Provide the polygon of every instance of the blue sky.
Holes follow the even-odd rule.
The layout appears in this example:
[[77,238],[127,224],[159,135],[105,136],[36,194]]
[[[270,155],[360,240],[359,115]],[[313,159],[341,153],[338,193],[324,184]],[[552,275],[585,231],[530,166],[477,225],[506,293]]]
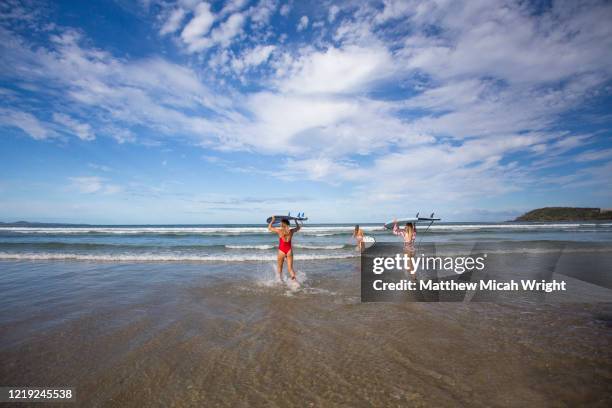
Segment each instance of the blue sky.
[[196,223],[261,222],[268,214],[304,211],[316,222],[377,222],[398,216],[435,212],[448,221],[505,220],[532,208],[557,205],[612,207],[612,86],[612,6],[611,2],[413,1],[289,2],[270,0],[216,2],[190,1],[8,1],[0,3],[0,221],[18,220],[101,223]]

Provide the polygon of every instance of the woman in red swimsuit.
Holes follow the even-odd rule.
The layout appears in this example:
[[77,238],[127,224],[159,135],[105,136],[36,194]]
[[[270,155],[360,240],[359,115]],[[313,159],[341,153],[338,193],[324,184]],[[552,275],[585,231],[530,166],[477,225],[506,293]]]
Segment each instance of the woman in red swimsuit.
[[282,271],[285,258],[287,258],[288,271],[292,281],[296,281],[296,276],[293,267],[293,255],[291,241],[294,233],[301,229],[301,225],[296,221],[296,228],[290,228],[289,220],[282,219],[280,228],[276,228],[272,226],[275,220],[273,216],[268,226],[268,230],[271,232],[275,232],[279,237],[279,248],[277,256],[279,280],[282,280]]

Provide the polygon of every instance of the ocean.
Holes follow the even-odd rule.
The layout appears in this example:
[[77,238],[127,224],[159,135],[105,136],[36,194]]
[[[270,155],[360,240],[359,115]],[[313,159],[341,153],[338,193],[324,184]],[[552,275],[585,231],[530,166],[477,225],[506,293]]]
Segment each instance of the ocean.
[[[612,223],[569,222],[565,223],[441,223],[418,230],[418,244],[435,245],[438,254],[464,254],[478,248],[496,256],[491,267],[511,275],[550,269],[579,285],[574,298],[564,300],[511,297],[494,302],[412,303],[362,303],[360,297],[360,258],[351,239],[353,224],[307,224],[294,238],[295,266],[302,288],[292,288],[275,280],[277,237],[261,225],[197,225],[0,227],[0,384],[16,386],[66,386],[75,388],[78,406],[281,406],[285,407],[322,406],[609,406],[611,401],[612,357]],[[378,242],[397,242],[397,238],[377,225],[363,224],[364,231]]]
[[[78,260],[120,262],[154,261],[159,262],[226,262],[275,261],[278,238],[261,225],[118,225],[116,226],[0,227],[0,260]],[[426,226],[420,226],[417,232],[419,243],[436,243],[439,248],[460,251],[475,243],[488,243],[500,251],[517,252],[546,250],[541,248],[542,243],[551,242],[586,243],[600,247],[605,251],[612,242],[612,223],[569,223],[436,223],[425,232]],[[354,226],[349,224],[308,224],[293,238],[296,260],[320,260],[358,257],[351,235]],[[397,242],[397,238],[377,224],[363,224],[361,228],[378,242]]]

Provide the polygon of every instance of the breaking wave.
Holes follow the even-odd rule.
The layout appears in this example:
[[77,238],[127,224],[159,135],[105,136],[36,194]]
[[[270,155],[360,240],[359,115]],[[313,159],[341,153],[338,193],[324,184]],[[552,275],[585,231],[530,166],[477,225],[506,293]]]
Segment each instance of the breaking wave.
[[[261,261],[276,261],[276,255],[253,255],[249,254],[231,255],[220,254],[204,255],[174,254],[88,254],[66,253],[10,253],[2,252],[0,255],[0,260],[64,260],[87,261],[112,262],[238,262]],[[358,256],[357,254],[295,254],[295,260],[312,260],[341,259],[352,258]]]

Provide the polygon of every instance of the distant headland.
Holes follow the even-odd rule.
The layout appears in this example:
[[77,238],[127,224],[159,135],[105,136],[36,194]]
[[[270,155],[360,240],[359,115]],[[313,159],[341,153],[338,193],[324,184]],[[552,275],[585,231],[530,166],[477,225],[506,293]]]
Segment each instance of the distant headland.
[[514,221],[593,221],[612,220],[612,208],[605,209],[599,208],[560,207],[546,207],[530,211],[516,218]]

